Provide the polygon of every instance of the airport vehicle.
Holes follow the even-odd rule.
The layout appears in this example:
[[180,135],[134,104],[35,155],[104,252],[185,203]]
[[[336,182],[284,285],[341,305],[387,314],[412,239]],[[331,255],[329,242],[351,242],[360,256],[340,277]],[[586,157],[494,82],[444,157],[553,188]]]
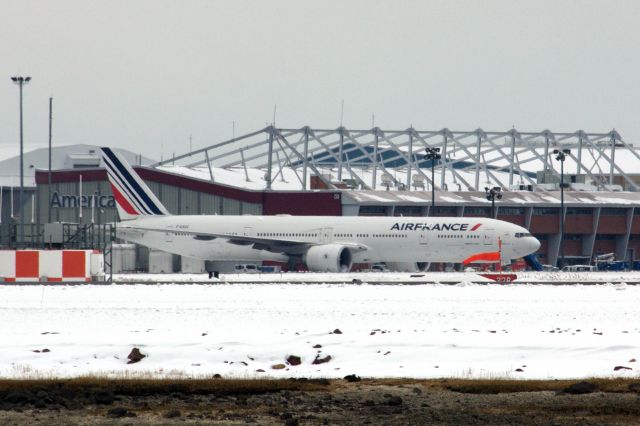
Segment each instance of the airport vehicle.
[[375,263],[377,264],[373,264],[370,269],[372,273],[373,272],[389,272],[389,270],[385,264],[379,263]]
[[564,272],[592,272],[597,270],[595,266],[591,265],[570,265],[562,268],[563,273]]
[[257,273],[261,272],[260,268],[255,264],[236,264],[234,268],[234,272],[237,273]]
[[244,262],[275,261],[295,263],[302,260],[311,271],[342,272],[349,271],[353,263],[371,263],[384,262],[391,270],[422,271],[429,262],[475,263],[480,262],[503,263],[535,252],[541,244],[525,228],[507,222],[486,218],[436,217],[392,217],[292,216],[286,215],[264,216],[171,215],[123,157],[109,148],[102,148],[103,158],[121,221],[116,229],[118,238],[168,252],[200,259]]
[[558,267],[551,265],[546,264],[542,265],[542,270],[546,272],[556,272],[560,270]]

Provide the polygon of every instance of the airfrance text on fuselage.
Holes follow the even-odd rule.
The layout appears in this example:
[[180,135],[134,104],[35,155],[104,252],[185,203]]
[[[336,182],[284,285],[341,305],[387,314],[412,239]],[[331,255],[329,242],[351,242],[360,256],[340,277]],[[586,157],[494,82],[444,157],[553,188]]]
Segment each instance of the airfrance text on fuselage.
[[465,231],[469,230],[469,224],[465,223],[438,223],[434,224],[420,223],[395,223],[391,228],[391,230],[395,230],[402,231],[410,230],[439,231]]

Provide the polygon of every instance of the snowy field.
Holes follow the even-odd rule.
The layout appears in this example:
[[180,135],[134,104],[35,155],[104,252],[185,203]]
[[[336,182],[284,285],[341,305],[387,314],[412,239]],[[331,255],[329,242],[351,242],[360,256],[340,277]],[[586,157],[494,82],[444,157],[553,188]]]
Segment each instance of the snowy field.
[[[330,284],[292,285],[282,284],[210,285],[0,286],[0,377],[64,377],[91,374],[124,376],[149,375],[164,377],[206,376],[218,373],[226,377],[342,377],[348,374],[379,377],[556,378],[638,376],[636,359],[640,359],[640,286],[614,285],[584,286],[482,285],[464,284],[452,285],[342,285]],[[148,356],[137,364],[127,365],[127,356],[134,346]],[[287,354],[301,357],[301,366],[286,365]],[[314,366],[313,359],[331,356],[330,361]],[[285,364],[283,369],[272,369],[276,364]],[[614,371],[616,365],[631,368]]]
[[[403,283],[410,284],[433,283],[463,284],[478,283],[490,283],[495,281],[482,276],[480,272],[429,272],[405,273],[395,272],[373,273],[369,272],[347,273],[328,273],[286,272],[288,273],[230,274],[222,274],[219,279],[208,279],[207,274],[118,274],[114,275],[114,281],[122,283],[155,283],[159,282],[170,283],[174,282],[187,283],[191,282],[256,283],[276,283],[280,284],[297,283],[303,284],[308,283],[351,283],[356,280],[362,283]],[[514,282],[520,284],[574,284],[619,283],[640,284],[640,271],[616,272],[529,272],[516,272],[517,278]]]

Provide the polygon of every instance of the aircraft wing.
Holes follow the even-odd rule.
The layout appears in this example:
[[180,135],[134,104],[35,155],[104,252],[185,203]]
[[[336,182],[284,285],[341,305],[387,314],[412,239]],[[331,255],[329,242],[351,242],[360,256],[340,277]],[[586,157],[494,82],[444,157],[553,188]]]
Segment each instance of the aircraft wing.
[[[252,246],[253,249],[270,251],[275,253],[296,254],[303,254],[309,247],[323,245],[324,243],[304,241],[292,239],[269,238],[219,233],[212,233],[178,229],[141,227],[131,227],[127,226],[126,229],[131,229],[143,231],[170,233],[178,235],[190,235],[196,240],[207,241],[217,239],[222,239],[231,244],[246,246]],[[364,251],[370,248],[363,244],[347,242],[340,242],[340,244],[349,248],[355,252]]]

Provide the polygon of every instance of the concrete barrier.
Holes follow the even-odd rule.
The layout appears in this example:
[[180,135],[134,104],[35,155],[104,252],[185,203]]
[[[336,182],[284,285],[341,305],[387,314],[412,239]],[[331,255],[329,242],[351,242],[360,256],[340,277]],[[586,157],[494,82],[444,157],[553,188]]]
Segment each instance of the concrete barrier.
[[98,281],[104,279],[104,256],[99,250],[0,250],[0,282],[83,282]]

